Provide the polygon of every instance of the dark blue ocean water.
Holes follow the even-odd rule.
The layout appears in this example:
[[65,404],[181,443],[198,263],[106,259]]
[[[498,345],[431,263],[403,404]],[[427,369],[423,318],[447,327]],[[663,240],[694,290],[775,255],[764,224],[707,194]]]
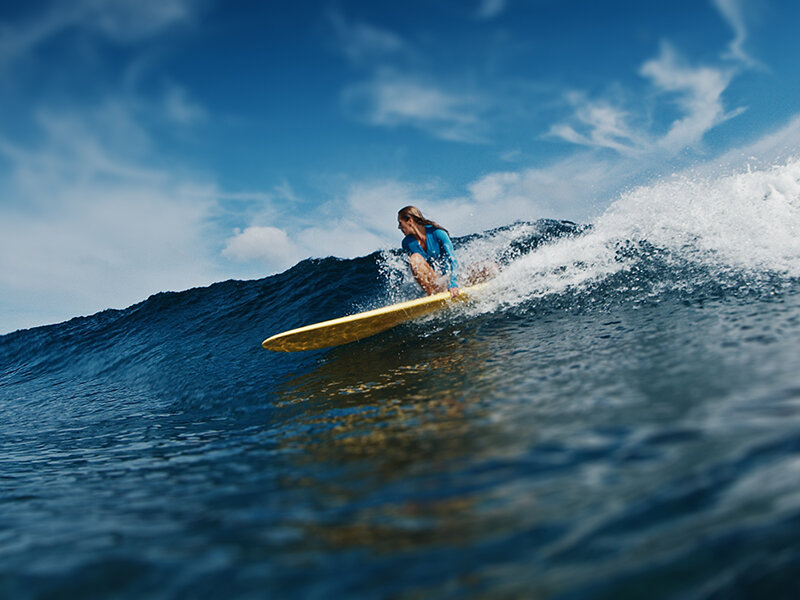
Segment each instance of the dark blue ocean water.
[[463,258],[492,256],[505,270],[482,300],[350,345],[306,353],[274,354],[260,348],[262,339],[279,331],[412,296],[415,291],[398,253],[387,251],[352,260],[308,260],[284,273],[256,281],[227,281],[202,289],[158,294],[134,306],[0,337],[0,596],[7,598],[362,598],[795,598],[800,594],[800,279],[797,234],[797,165],[782,171],[708,183],[713,191],[737,188],[733,196],[668,182],[629,193],[588,228],[557,221],[525,222],[456,241]]

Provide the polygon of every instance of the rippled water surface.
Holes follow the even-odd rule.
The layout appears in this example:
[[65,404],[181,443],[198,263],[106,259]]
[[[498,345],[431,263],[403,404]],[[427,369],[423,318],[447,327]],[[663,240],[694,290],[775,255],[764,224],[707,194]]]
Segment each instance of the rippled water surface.
[[[137,306],[0,337],[0,597],[76,597],[315,597],[794,598],[800,590],[800,271],[793,241],[778,229],[728,227],[741,237],[721,243],[719,219],[678,221],[658,212],[659,199],[674,192],[657,186],[623,198],[590,229],[549,221],[516,225],[458,242],[463,256],[490,254],[505,267],[493,290],[479,301],[356,343],[324,351],[274,355],[259,348],[261,339],[282,329],[335,316],[414,293],[398,254],[386,252],[355,260],[305,261],[284,274],[254,282],[227,282],[178,294],[160,294]],[[784,213],[797,211],[797,194],[761,172],[744,181],[752,187],[771,184]],[[739,184],[742,206],[764,194]],[[798,165],[781,170],[780,181],[797,182]],[[636,204],[645,191],[652,201],[646,214]],[[719,206],[705,197],[707,214]]]

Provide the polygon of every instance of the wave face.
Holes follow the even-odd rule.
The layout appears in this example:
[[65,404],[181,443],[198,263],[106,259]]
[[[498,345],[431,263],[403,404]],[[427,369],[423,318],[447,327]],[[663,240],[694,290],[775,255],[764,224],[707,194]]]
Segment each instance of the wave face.
[[554,220],[522,222],[455,240],[461,264],[490,259],[503,269],[482,298],[353,344],[315,352],[277,355],[260,349],[261,339],[281,331],[419,295],[399,250],[384,250],[363,258],[305,260],[284,273],[256,281],[228,281],[200,289],[158,294],[134,306],[0,337],[0,451],[3,517],[0,532],[0,589],[12,596],[106,597],[317,596],[615,597],[760,596],[784,597],[800,583],[800,497],[795,486],[800,440],[800,160],[768,168],[713,177],[675,177],[626,192],[589,226]]

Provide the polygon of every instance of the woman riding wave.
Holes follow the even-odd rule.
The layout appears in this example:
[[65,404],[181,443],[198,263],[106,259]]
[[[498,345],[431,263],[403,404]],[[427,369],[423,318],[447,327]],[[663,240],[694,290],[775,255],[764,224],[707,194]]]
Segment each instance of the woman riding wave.
[[[409,255],[409,262],[414,278],[426,293],[430,295],[448,290],[453,298],[459,294],[458,277],[459,266],[448,231],[436,223],[424,217],[416,206],[407,206],[398,211],[398,227],[405,236],[402,242],[402,248]],[[478,267],[472,265],[464,282],[469,285],[493,276],[497,271],[497,266],[492,263]]]

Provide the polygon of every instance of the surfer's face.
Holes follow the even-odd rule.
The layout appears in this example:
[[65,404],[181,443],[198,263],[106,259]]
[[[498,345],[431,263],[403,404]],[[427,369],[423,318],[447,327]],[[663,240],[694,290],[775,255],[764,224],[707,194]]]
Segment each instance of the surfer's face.
[[398,217],[398,228],[401,230],[403,234],[408,235],[412,233],[413,231],[411,219],[404,220],[400,217]]

